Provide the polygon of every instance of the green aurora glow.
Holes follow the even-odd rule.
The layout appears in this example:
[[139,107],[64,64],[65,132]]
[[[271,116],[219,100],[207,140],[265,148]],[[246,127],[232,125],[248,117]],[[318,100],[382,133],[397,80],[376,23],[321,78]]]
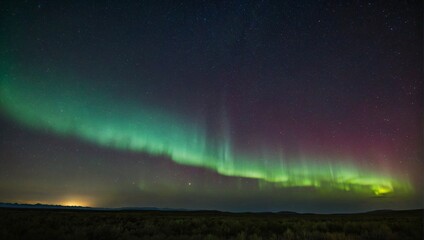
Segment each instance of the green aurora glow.
[[310,187],[323,191],[341,190],[354,192],[367,196],[391,194],[411,194],[413,188],[406,178],[361,168],[351,160],[338,161],[323,157],[298,157],[298,159],[287,159],[283,153],[260,155],[249,152],[238,152],[232,147],[228,123],[224,121],[221,135],[223,139],[212,139],[206,133],[206,126],[200,121],[195,121],[163,109],[155,109],[130,100],[117,101],[110,90],[103,86],[90,86],[74,80],[81,78],[49,73],[48,77],[35,73],[19,73],[11,68],[1,72],[1,90],[0,94],[1,106],[6,115],[26,126],[36,129],[46,129],[62,136],[72,136],[101,146],[124,150],[143,152],[153,155],[163,155],[180,164],[211,169],[222,175],[260,179],[262,183],[285,187]]

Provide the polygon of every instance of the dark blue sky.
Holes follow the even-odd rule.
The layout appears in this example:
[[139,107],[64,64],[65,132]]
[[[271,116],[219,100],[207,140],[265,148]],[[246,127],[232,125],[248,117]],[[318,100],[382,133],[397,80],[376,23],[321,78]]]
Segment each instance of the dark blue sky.
[[[73,199],[87,205],[106,206],[150,206],[240,210],[355,211],[379,208],[403,208],[422,207],[422,131],[423,23],[422,2],[362,1],[74,1],[4,1],[0,6],[0,70],[4,92],[0,96],[1,130],[0,155],[0,201],[37,202],[65,204]],[[354,179],[335,180],[322,169],[329,164],[343,177],[354,168]],[[367,188],[385,197],[363,195]],[[289,164],[279,172],[274,167]],[[57,115],[48,115],[57,108]],[[302,175],[293,174],[302,168]],[[280,180],[287,175],[290,180]],[[180,153],[184,147],[184,158]]]

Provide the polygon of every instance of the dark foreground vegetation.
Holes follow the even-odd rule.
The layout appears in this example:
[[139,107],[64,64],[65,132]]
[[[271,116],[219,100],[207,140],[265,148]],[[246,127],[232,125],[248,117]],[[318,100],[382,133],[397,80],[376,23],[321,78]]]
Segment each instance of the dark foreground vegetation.
[[404,240],[413,239],[423,239],[423,210],[377,212],[360,214],[328,215],[269,213],[244,214],[213,212],[183,212],[141,211],[102,211],[35,209],[20,209],[0,208],[0,239],[91,239],[95,240],[108,239],[211,239],[300,239],[379,239],[383,240],[398,239]]

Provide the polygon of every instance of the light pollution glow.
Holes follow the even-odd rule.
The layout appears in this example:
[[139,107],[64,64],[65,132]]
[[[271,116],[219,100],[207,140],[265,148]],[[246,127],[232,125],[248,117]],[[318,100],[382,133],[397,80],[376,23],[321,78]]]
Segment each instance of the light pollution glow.
[[55,74],[48,75],[17,73],[9,69],[1,71],[1,90],[0,94],[1,106],[6,115],[27,126],[36,129],[46,129],[62,136],[72,136],[101,146],[124,150],[143,152],[153,155],[163,155],[180,164],[211,169],[223,175],[258,179],[282,187],[310,187],[324,191],[340,190],[354,192],[367,196],[376,196],[395,193],[400,194],[412,194],[413,188],[406,178],[358,167],[353,160],[337,161],[323,157],[304,157],[297,159],[287,159],[281,150],[279,154],[260,155],[249,152],[238,152],[232,148],[228,122],[223,124],[222,139],[213,139],[214,144],[211,144],[211,137],[206,134],[205,125],[198,121],[190,121],[181,116],[133,102],[116,100],[105,90],[100,87],[77,83],[72,77]]
[[85,196],[73,195],[71,196],[64,196],[54,199],[49,200],[51,201],[41,200],[43,199],[37,200],[32,200],[28,199],[22,200],[15,200],[16,203],[25,204],[41,204],[52,205],[71,206],[88,207],[92,207],[94,200]]

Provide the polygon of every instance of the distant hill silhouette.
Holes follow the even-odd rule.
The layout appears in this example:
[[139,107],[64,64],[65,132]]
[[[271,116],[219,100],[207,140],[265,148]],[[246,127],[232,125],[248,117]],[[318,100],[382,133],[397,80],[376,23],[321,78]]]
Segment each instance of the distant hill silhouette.
[[39,203],[35,204],[28,204],[10,203],[0,203],[0,207],[3,208],[27,208],[31,209],[38,208],[59,209],[75,209],[88,210],[93,209],[89,207],[77,206],[69,206],[55,205],[43,204]]
[[35,204],[31,204],[9,203],[0,203],[0,208],[21,208],[26,209],[24,208],[31,209],[58,209],[81,210],[104,211],[190,211],[192,210],[182,209],[167,208],[145,207],[133,207],[111,208],[98,208],[94,207],[74,206],[53,205],[51,204],[43,204],[39,203]]
[[[230,212],[214,210],[197,210],[178,208],[168,208],[146,207],[132,207],[110,208],[85,207],[83,206],[68,206],[36,203],[38,204],[31,204],[9,203],[0,203],[0,208],[30,209],[34,209],[69,210],[99,211],[153,211],[176,212],[197,212],[214,214],[215,213],[237,213],[235,212]],[[424,211],[424,209],[398,210],[383,209],[381,210],[375,210],[366,212],[356,213],[334,213],[328,215],[353,214],[390,214],[395,212],[398,213],[407,213],[417,211]],[[321,215],[314,213],[301,213],[290,211],[279,211],[277,212],[236,212],[239,214],[270,214],[293,215]]]

